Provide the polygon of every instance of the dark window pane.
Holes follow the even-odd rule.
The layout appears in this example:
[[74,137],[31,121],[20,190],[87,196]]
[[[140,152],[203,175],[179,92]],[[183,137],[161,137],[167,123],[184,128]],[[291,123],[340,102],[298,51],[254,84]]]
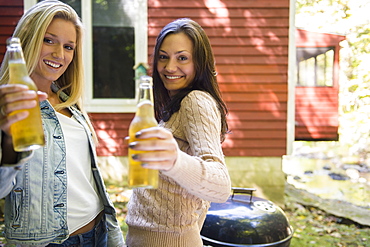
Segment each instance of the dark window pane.
[[100,26],[93,28],[93,77],[94,83],[93,98],[134,98],[135,89],[134,78],[134,72],[133,68],[134,64],[134,27],[104,27]]
[[135,98],[134,70],[133,70],[135,54],[134,47],[134,35],[135,5],[135,0],[101,0],[92,2],[93,41],[93,98],[99,99],[106,98]]
[[[135,54],[134,45],[134,29],[133,24],[135,17],[134,4],[136,0],[127,0],[123,1],[119,0],[97,0],[92,1],[93,33],[93,98],[97,99],[124,98],[135,98],[135,89],[134,70],[133,70]],[[81,0],[61,0],[74,8],[81,18]]]
[[60,1],[65,3],[69,5],[73,8],[74,8],[74,9],[80,17],[81,19],[81,0],[60,0]]
[[297,48],[297,86],[333,86],[333,80],[334,58],[334,47],[307,47],[301,48]]

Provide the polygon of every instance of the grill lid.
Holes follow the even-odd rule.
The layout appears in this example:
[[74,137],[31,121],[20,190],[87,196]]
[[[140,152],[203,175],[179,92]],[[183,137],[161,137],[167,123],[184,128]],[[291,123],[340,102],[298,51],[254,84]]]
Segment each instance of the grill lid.
[[256,189],[242,188],[234,188],[232,194],[225,203],[212,203],[208,212],[201,232],[201,236],[203,240],[209,243],[224,243],[220,246],[255,246],[269,246],[273,243],[274,245],[285,242],[289,242],[293,234],[293,229],[290,225],[288,220],[285,214],[281,208],[275,205],[271,201],[251,196]]

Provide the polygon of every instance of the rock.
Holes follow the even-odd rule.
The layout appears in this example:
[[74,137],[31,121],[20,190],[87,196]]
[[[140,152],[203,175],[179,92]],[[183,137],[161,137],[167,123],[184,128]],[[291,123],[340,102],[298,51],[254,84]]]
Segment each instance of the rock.
[[331,166],[327,165],[326,165],[322,168],[325,170],[331,170],[332,169]]
[[313,171],[304,171],[304,175],[313,175]]
[[344,164],[342,167],[342,169],[346,170],[349,169],[355,169],[362,173],[368,173],[370,172],[370,168],[367,166],[363,164]]
[[324,199],[320,197],[305,190],[295,188],[295,187],[287,182],[285,192],[296,201],[301,204],[307,206],[312,206],[318,208],[336,216],[349,219],[362,225],[370,226],[370,207],[363,207],[355,205],[349,202],[340,200],[332,199]]
[[337,180],[348,180],[351,179],[347,176],[342,174],[336,173],[330,173],[328,174],[332,179]]

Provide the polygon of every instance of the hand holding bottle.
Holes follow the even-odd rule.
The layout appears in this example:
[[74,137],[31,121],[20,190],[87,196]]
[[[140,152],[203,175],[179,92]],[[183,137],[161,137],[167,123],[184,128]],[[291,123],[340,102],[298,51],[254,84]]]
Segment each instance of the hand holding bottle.
[[146,168],[150,169],[167,170],[171,169],[175,163],[178,155],[178,145],[171,132],[165,128],[159,127],[153,127],[151,128],[147,128],[137,132],[136,137],[136,141],[129,144],[129,147],[134,150],[149,151],[149,152],[142,153],[135,155],[135,160],[140,161],[144,166]]
[[[37,86],[31,78],[26,65],[21,44],[20,39],[16,37],[7,38],[7,47],[6,56],[8,56],[9,74],[9,79],[8,84],[21,84],[26,86],[30,90],[34,91],[33,107],[24,109],[29,112],[24,118],[14,122],[10,125],[10,129],[14,149],[16,152],[33,150],[39,148],[45,144],[45,140],[38,97],[37,92]],[[8,114],[2,107],[1,109],[3,115]],[[16,111],[11,113],[10,115],[16,114],[21,112]],[[26,113],[21,113],[21,116]]]
[[47,94],[39,91],[36,93],[34,90],[29,90],[27,86],[19,84],[8,84],[4,85],[0,85],[0,129],[9,136],[11,135],[10,130],[10,126],[14,123],[26,118],[30,114],[26,111],[20,111],[14,114],[11,113],[20,110],[24,110],[29,109],[35,107],[36,103],[35,98],[37,94],[40,102],[47,99]]

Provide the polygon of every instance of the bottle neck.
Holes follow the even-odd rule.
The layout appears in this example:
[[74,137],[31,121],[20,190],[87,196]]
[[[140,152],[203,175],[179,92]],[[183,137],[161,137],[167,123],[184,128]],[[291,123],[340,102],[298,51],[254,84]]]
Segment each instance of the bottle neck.
[[16,39],[11,39],[8,44],[7,47],[9,69],[12,73],[9,74],[14,77],[22,77],[28,75],[28,71],[27,70],[25,61],[21,45],[20,44]]
[[142,103],[143,102],[147,102],[153,104],[153,97],[152,86],[148,83],[141,83],[139,87],[139,95],[138,104]]
[[11,61],[15,63],[25,63],[23,52],[19,39],[14,39],[14,38],[9,41],[8,42],[7,47],[7,51],[9,55],[9,61]]
[[150,83],[145,82],[141,82],[139,85],[139,96],[136,115],[145,118],[154,118],[154,105],[152,87]]

